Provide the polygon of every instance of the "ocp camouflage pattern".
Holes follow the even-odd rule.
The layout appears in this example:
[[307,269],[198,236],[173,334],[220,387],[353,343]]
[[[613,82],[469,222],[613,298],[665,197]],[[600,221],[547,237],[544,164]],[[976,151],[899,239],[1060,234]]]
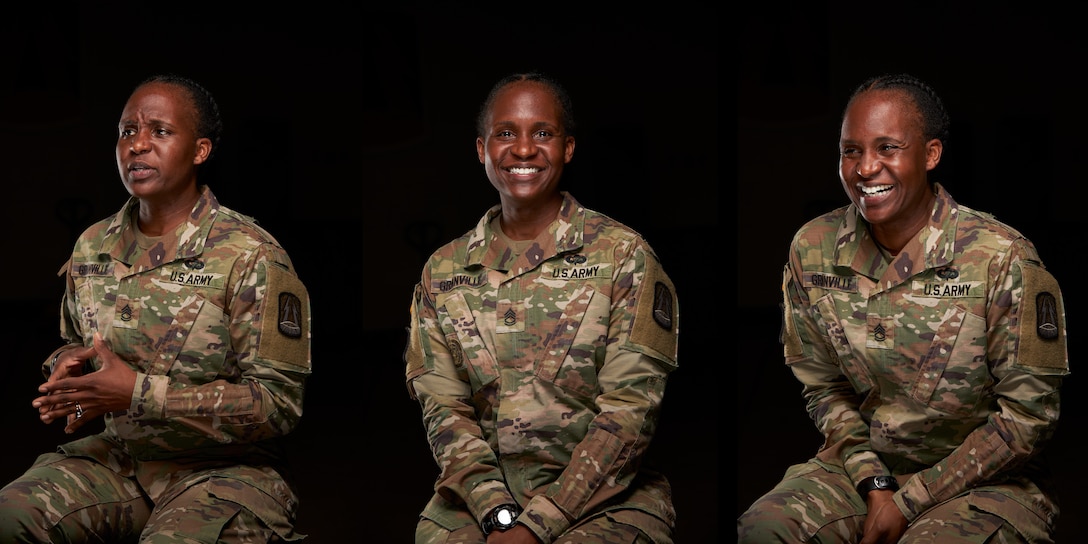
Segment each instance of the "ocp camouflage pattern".
[[422,514],[450,531],[475,522],[496,505],[515,502],[526,509],[518,519],[549,543],[571,527],[567,517],[579,519],[604,511],[643,511],[656,520],[639,527],[660,542],[666,542],[675,518],[668,479],[639,465],[654,434],[668,374],[676,368],[679,309],[674,287],[649,245],[638,234],[605,215],[584,208],[566,192],[558,218],[517,256],[491,226],[502,206],[492,207],[472,231],[437,250],[426,265],[412,299],[409,344],[405,353],[407,386],[421,406],[427,437],[440,470],[435,495]]
[[310,372],[310,299],[287,254],[275,239],[250,218],[220,205],[206,186],[189,219],[177,228],[177,236],[147,238],[134,225],[138,201],[131,197],[120,212],[89,227],[78,240],[71,258],[60,272],[68,278],[61,309],[61,337],[71,344],[91,345],[94,331],[100,331],[110,347],[138,373],[130,409],[106,414],[103,432],[60,446],[63,453],[94,458],[125,475],[136,476],[154,501],[178,490],[170,484],[191,485],[213,476],[244,482],[261,490],[242,485],[231,498],[262,515],[270,506],[293,512],[298,498],[276,470],[283,458],[278,440],[293,430],[303,414],[304,384]]
[[1060,379],[1069,373],[1064,305],[1057,282],[1043,265],[1032,242],[991,216],[957,204],[940,184],[931,222],[894,257],[877,246],[854,204],[846,206],[809,222],[795,234],[783,276],[784,308],[783,344],[786,362],[802,384],[809,414],[826,438],[816,459],[844,468],[854,483],[878,474],[913,475],[894,496],[909,521],[934,505],[984,485],[1033,509],[1042,519],[1053,520],[1059,510],[1053,496],[1040,486],[1041,452],[1058,425]]

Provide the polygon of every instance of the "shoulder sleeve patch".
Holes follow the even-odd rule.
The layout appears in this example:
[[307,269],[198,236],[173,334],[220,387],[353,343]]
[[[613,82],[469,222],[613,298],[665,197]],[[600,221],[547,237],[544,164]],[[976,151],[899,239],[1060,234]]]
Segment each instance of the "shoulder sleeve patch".
[[424,364],[425,358],[423,344],[421,338],[422,333],[418,320],[417,305],[420,304],[423,296],[423,286],[417,283],[414,289],[413,297],[409,309],[410,321],[408,329],[408,337],[403,357],[406,367],[406,376],[409,381],[425,371]]
[[647,255],[646,270],[643,282],[639,289],[636,314],[631,331],[631,342],[638,345],[643,345],[652,349],[665,357],[665,362],[672,366],[677,365],[677,339],[679,331],[679,306],[674,286],[671,280],[665,273],[652,255]]
[[795,357],[803,356],[803,349],[801,340],[794,322],[794,311],[791,303],[790,288],[790,284],[792,280],[792,275],[788,266],[784,267],[782,285],[783,301],[780,306],[782,317],[780,340],[783,345],[784,351],[784,356],[788,358]]
[[799,357],[803,355],[803,348],[795,326],[793,320],[792,309],[789,305],[785,303],[781,305],[782,318],[781,335],[780,340],[783,345],[783,355],[788,358]]
[[267,262],[260,265],[265,268],[267,281],[266,299],[261,312],[261,335],[257,353],[260,358],[284,362],[310,369],[310,307],[307,290],[297,276],[276,263]]
[[1059,286],[1055,278],[1039,264],[1023,260],[1019,264],[1023,279],[1023,296],[1021,302],[1021,316],[1019,344],[1017,351],[1017,362],[1020,366],[1053,371],[1068,372],[1068,360],[1066,340],[1066,327],[1064,305]]

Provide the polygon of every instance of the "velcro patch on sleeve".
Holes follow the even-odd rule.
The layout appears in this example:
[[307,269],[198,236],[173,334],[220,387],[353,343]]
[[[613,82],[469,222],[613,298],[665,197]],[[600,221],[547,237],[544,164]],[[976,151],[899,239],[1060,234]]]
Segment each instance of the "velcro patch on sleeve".
[[423,344],[421,337],[422,332],[420,328],[417,307],[424,295],[422,284],[416,284],[413,295],[412,303],[409,307],[410,324],[408,330],[408,338],[403,357],[406,365],[406,375],[409,380],[424,372],[424,364],[425,360]]
[[780,335],[780,340],[783,345],[784,356],[788,358],[793,357],[798,357],[803,355],[803,346],[794,321],[794,312],[790,295],[790,284],[792,280],[792,273],[787,265],[783,272],[782,289],[783,301],[780,305],[782,320]]
[[1023,279],[1023,296],[1020,304],[1021,310],[1020,334],[1017,361],[1020,366],[1056,370],[1068,371],[1068,362],[1064,305],[1058,283],[1050,273],[1037,263],[1024,261],[1019,263]]
[[272,263],[261,263],[266,270],[267,288],[265,293],[266,299],[261,312],[261,335],[257,353],[260,358],[283,362],[310,369],[310,307],[307,290],[297,276],[278,264]]
[[677,365],[677,338],[679,330],[679,309],[675,289],[671,280],[652,257],[648,256],[645,276],[639,289],[636,315],[632,326],[630,342],[651,348],[667,358],[666,362],[673,366]]
[[783,355],[788,358],[803,356],[803,348],[801,340],[796,328],[792,308],[787,297],[784,302],[780,306],[782,317],[780,340],[783,345]]

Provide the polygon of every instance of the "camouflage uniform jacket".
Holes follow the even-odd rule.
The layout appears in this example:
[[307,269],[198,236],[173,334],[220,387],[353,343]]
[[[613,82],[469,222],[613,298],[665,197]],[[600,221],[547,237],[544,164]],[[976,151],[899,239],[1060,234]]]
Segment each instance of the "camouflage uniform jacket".
[[1040,451],[1053,435],[1059,417],[1059,385],[1068,371],[1064,305],[1058,283],[1042,264],[1033,244],[1017,231],[987,215],[956,203],[940,184],[929,224],[894,257],[878,248],[856,206],[851,204],[808,222],[795,235],[784,274],[784,360],[802,384],[808,412],[826,439],[817,459],[845,469],[855,484],[867,477],[884,474],[913,475],[895,495],[895,501],[909,521],[936,504],[973,489],[1007,495],[1049,520],[1057,518],[1056,499],[1043,487]]
[[623,520],[623,510],[639,509],[652,514],[671,527],[675,518],[667,479],[639,465],[654,433],[667,376],[677,365],[678,304],[673,285],[649,245],[635,232],[606,216],[584,208],[566,192],[557,219],[517,257],[490,225],[502,206],[492,207],[474,229],[433,253],[414,292],[410,335],[405,357],[409,393],[420,402],[429,443],[440,469],[435,496],[423,516],[456,524],[452,511],[468,509],[476,520],[498,505],[517,502],[525,509],[518,521],[549,543],[579,519],[608,509]]
[[[138,201],[130,197],[120,212],[89,227],[76,242],[72,256],[61,272],[68,280],[61,307],[61,337],[73,345],[92,345],[94,331],[100,331],[110,347],[138,373],[129,409],[106,414],[104,431],[60,446],[65,454],[92,457],[122,474],[136,477],[155,501],[163,498],[156,495],[201,469],[216,469],[220,476],[247,481],[282,503],[295,500],[277,476],[263,468],[277,463],[282,454],[275,440],[293,431],[302,414],[304,383],[310,372],[310,307],[306,289],[297,277],[289,258],[273,237],[247,217],[221,206],[206,186],[187,221],[172,234],[147,239],[134,227]],[[260,505],[240,496],[239,501],[260,513]]]

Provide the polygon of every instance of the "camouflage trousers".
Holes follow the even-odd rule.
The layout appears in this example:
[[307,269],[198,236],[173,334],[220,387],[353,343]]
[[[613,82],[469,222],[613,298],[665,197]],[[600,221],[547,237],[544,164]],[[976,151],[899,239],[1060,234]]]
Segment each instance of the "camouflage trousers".
[[[789,467],[783,479],[771,490],[761,497],[738,518],[738,544],[803,543],[855,543],[860,541],[867,510],[866,504],[844,472],[826,469],[824,465],[811,462]],[[1053,528],[1031,510],[999,493],[982,488],[946,501],[928,510],[911,522],[899,542],[905,544],[964,544],[1053,543]]]
[[[671,539],[656,542],[636,527],[612,519],[606,514],[600,514],[574,526],[554,540],[554,544],[672,544]],[[425,517],[421,518],[417,526],[415,544],[484,544],[486,540],[478,524],[464,513],[470,522],[453,529],[447,528]],[[662,524],[649,514],[638,512],[639,515],[649,516],[651,523]]]
[[61,542],[166,544],[171,543],[200,544],[209,543],[258,543],[283,542],[280,537],[252,512],[236,502],[219,498],[216,488],[225,484],[221,480],[209,479],[180,491],[164,504],[154,505],[134,479],[121,476],[109,468],[89,459],[49,453],[40,456],[22,476],[0,489],[0,543],[57,543]]

